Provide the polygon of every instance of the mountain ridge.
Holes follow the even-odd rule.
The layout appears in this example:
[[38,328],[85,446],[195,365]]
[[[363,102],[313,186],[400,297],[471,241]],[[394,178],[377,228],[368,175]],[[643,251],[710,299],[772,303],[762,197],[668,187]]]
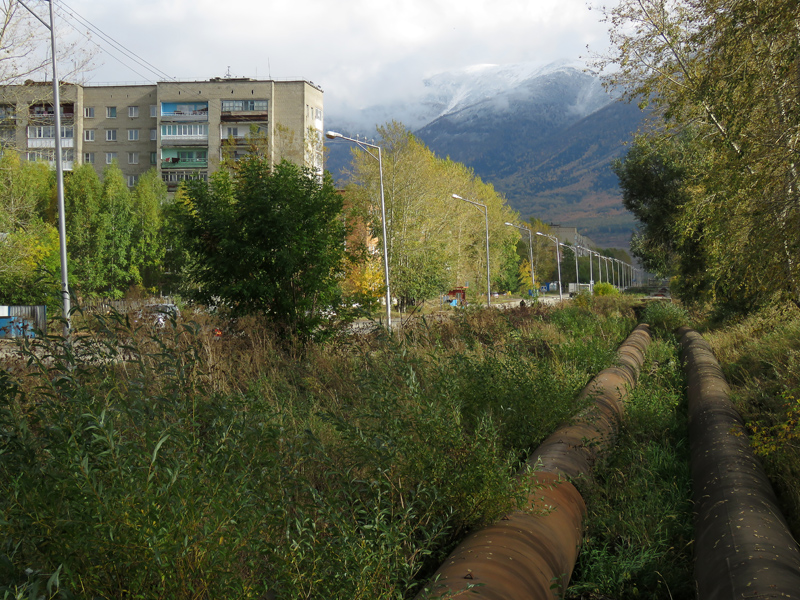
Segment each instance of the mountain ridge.
[[[574,226],[601,246],[627,247],[635,224],[633,216],[623,208],[616,178],[610,170],[611,162],[624,153],[624,144],[642,121],[642,113],[630,105],[618,102],[604,90],[598,77],[581,69],[572,60],[546,64],[478,65],[462,70],[437,74],[423,81],[427,93],[413,101],[402,103],[390,119],[371,122],[369,129],[391,120],[401,121],[438,156],[447,156],[472,168],[481,179],[494,185],[523,219],[534,217],[568,226]],[[392,112],[392,106],[370,108],[341,121],[328,117],[339,126],[358,127],[357,122],[367,123],[379,114]],[[334,173],[348,162],[349,149],[331,144],[328,163]]]

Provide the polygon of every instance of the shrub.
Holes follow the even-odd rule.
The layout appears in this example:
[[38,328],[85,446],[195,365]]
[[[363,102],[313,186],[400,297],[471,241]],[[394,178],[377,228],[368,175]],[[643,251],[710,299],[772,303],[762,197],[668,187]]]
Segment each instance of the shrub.
[[595,296],[611,296],[619,294],[619,290],[613,285],[607,282],[602,282],[594,285],[594,292],[593,292]]
[[672,334],[678,328],[688,324],[690,320],[688,312],[680,305],[669,301],[659,301],[658,300],[648,302],[642,314],[642,321],[649,324],[654,333],[662,336]]

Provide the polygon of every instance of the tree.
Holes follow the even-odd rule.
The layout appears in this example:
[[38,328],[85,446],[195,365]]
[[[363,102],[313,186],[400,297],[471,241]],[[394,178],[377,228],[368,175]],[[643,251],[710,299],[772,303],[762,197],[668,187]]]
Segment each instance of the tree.
[[[483,209],[452,198],[453,193],[488,206],[490,249],[490,271],[495,284],[509,285],[508,273],[516,274],[516,265],[509,265],[508,261],[515,258],[514,249],[520,233],[505,226],[504,222],[516,220],[516,216],[492,186],[483,183],[470,169],[459,163],[437,157],[401,124],[394,122],[378,128],[382,146],[389,261],[392,292],[402,308],[424,301],[453,286],[469,284],[478,296],[486,293],[486,233]],[[369,220],[371,235],[379,241],[383,237],[378,207],[380,196],[378,163],[364,152],[354,149],[349,194],[360,214]]]
[[[676,216],[670,245],[679,252],[681,267],[690,266],[689,255],[701,251],[705,262],[703,276],[683,277],[687,294],[706,289],[706,297],[717,306],[745,310],[776,297],[789,297],[800,303],[800,269],[796,260],[800,246],[800,195],[798,191],[797,157],[800,134],[800,37],[797,33],[798,0],[624,0],[606,14],[611,24],[612,54],[598,61],[598,66],[617,65],[606,78],[610,84],[621,88],[627,98],[654,106],[660,121],[654,123],[648,135],[660,139],[690,135],[693,156],[682,155],[679,167],[689,169],[681,190],[686,198]],[[659,246],[652,230],[637,242],[643,252],[656,252]],[[693,164],[705,163],[709,168],[699,170]]]
[[161,279],[166,250],[163,235],[163,208],[167,201],[167,187],[155,169],[150,169],[140,177],[132,191],[132,216],[133,226],[131,245],[131,260],[134,279],[146,288],[152,290],[157,286]]
[[88,164],[81,164],[65,177],[65,209],[70,282],[71,286],[81,293],[95,293],[107,285],[102,265],[105,259],[103,253],[106,235],[105,224],[101,214],[102,185],[93,166]]
[[47,202],[52,186],[52,178],[49,169],[41,164],[20,161],[17,152],[5,152],[0,159],[0,304],[51,304],[58,287],[55,277],[59,267],[58,240],[56,229],[42,218],[40,211]]
[[321,183],[312,171],[284,161],[271,169],[267,158],[250,155],[237,162],[232,171],[222,170],[213,175],[210,183],[196,181],[188,184],[178,214],[184,246],[190,259],[187,268],[191,295],[195,300],[211,305],[222,303],[235,315],[263,313],[302,337],[312,335],[321,323],[325,313],[339,305],[338,281],[344,271],[345,227],[341,217],[342,201],[328,174]]
[[[3,56],[0,60],[0,84],[16,83],[41,74],[49,77],[52,72],[52,65],[49,53],[50,45],[50,32],[17,0],[1,0],[0,5],[0,52]],[[59,36],[57,46],[60,76],[65,79],[77,72],[85,71],[93,54],[84,45],[90,40],[84,31],[77,41],[69,41]],[[42,14],[38,14],[45,21],[49,20]]]
[[25,229],[19,229],[13,232],[0,234],[0,304],[9,305],[47,304],[55,306],[56,295],[60,287],[57,277],[59,270],[59,258],[58,233],[54,227],[40,220],[35,220]]
[[42,163],[21,161],[17,152],[4,152],[0,158],[0,232],[6,233],[28,228],[32,222],[43,218],[44,207],[49,203],[49,197],[53,184],[50,170]]
[[132,247],[134,223],[134,216],[131,195],[121,171],[116,163],[104,168],[100,208],[102,231],[100,235],[101,245],[99,255],[96,259],[100,264],[104,276],[105,284],[104,293],[113,298],[121,297],[130,286],[139,283],[138,272],[132,260]]

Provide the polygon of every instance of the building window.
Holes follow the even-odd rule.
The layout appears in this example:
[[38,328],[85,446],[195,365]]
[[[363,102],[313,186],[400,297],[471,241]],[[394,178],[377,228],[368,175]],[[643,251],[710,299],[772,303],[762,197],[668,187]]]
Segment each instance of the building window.
[[84,163],[87,164],[92,164],[92,166],[95,162],[95,153],[91,152],[87,152],[89,153],[84,153]]
[[[27,129],[29,139],[55,139],[55,126],[29,126]],[[68,139],[73,137],[73,126],[61,126],[61,138]]]
[[84,141],[88,142],[92,142],[95,141],[95,130],[84,130]]
[[28,138],[54,138],[55,134],[55,126],[28,126]]
[[117,153],[115,152],[107,152],[105,156],[106,156],[106,164],[111,164],[115,161],[117,160]]
[[128,116],[131,118],[138,118],[139,114],[139,107],[137,106],[129,106],[128,109]]
[[151,128],[150,131],[150,140],[153,141],[157,141],[157,129],[155,128]]
[[109,118],[116,118],[117,116],[117,109],[114,105],[114,107],[106,107],[106,117]]
[[106,141],[117,141],[117,130],[115,129],[107,129],[106,132]]
[[94,118],[95,114],[94,109],[94,107],[85,107],[84,110],[84,118]]
[[128,164],[134,164],[134,165],[139,163],[139,153],[137,152],[129,152],[128,155]]
[[234,137],[234,138],[238,137],[238,127],[227,127],[226,136],[227,138]]
[[139,175],[128,175],[127,177],[127,181],[128,187],[133,187],[137,184],[139,179]]
[[158,106],[156,105],[150,105],[150,117],[155,118],[157,118],[158,114]]
[[150,152],[150,164],[152,165],[156,165],[157,163],[157,152]]
[[161,125],[161,136],[199,137],[208,138],[208,125],[204,124],[188,124],[179,124]]
[[129,129],[128,132],[128,141],[138,141],[139,139],[139,130],[137,129]]
[[222,100],[222,112],[247,111],[265,112],[268,108],[268,100]]

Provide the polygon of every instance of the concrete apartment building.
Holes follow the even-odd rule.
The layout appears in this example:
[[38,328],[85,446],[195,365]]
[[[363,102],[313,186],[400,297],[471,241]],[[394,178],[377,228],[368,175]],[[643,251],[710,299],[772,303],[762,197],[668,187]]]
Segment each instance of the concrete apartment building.
[[[189,179],[206,179],[218,168],[222,159],[242,157],[253,144],[275,164],[284,158],[322,172],[323,120],[323,91],[311,82],[216,78],[208,81],[182,82],[162,82],[152,85],[112,85],[92,86],[62,83],[60,87],[62,150],[65,171],[77,164],[90,163],[101,174],[106,165],[116,161],[131,187],[149,168],[156,168],[171,191],[176,189],[179,182]],[[24,85],[0,86],[0,143],[4,148],[15,147],[26,160],[42,160],[55,163],[55,117],[52,105],[51,83],[28,82]]]

